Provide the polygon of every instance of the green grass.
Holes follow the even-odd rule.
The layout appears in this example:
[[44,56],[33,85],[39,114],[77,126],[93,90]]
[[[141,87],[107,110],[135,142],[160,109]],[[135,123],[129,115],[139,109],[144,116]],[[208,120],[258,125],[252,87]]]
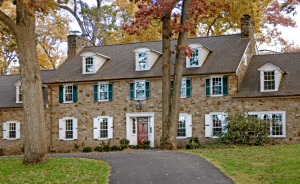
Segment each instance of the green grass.
[[107,163],[99,160],[86,159],[80,158],[50,158],[49,162],[35,166],[24,166],[22,163],[23,158],[8,158],[4,159],[0,159],[0,184],[7,183],[63,183],[107,183],[110,167]]
[[276,145],[274,146],[237,146],[234,148],[217,148],[213,149],[209,148],[202,149],[188,150],[181,150],[184,152],[196,154],[206,158],[206,159],[226,173],[229,176],[237,183],[252,183],[265,183],[300,184],[300,145]]

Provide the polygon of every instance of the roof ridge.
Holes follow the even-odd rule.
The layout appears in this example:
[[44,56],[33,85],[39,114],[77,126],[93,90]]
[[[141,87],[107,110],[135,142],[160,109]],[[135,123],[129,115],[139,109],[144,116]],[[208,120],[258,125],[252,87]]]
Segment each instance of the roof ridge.
[[[111,46],[121,45],[130,44],[145,43],[154,42],[158,42],[163,40],[153,40],[151,41],[136,42],[126,43],[112,44],[108,45],[94,46],[85,46],[84,48],[98,47]],[[222,35],[209,36],[207,37],[200,37],[186,38],[188,39],[192,39],[207,38],[216,37],[229,36],[233,36],[240,35],[240,33],[236,34]],[[178,39],[171,39],[171,41],[176,40]]]
[[287,52],[283,53],[280,53],[268,54],[254,55],[257,56],[264,56],[277,55],[291,54],[300,54],[300,52]]

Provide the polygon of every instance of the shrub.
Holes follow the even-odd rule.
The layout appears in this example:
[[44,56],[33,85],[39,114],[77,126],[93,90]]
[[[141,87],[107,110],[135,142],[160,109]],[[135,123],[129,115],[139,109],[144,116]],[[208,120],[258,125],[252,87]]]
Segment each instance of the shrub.
[[136,149],[141,149],[144,148],[140,145],[136,145]]
[[126,149],[128,146],[129,145],[124,144],[122,145],[120,145],[119,149],[122,150]]
[[192,149],[193,147],[197,148],[200,147],[200,144],[196,143],[193,141],[192,142],[187,144],[186,147],[186,149]]
[[98,146],[94,148],[94,151],[100,152],[103,151],[103,147],[99,146]]
[[236,115],[228,117],[227,120],[227,124],[225,127],[226,131],[219,135],[219,139],[216,140],[221,143],[231,144],[235,144],[258,145],[262,145],[270,142],[270,139],[268,137],[270,133],[270,123],[274,124],[276,122],[270,122],[270,120],[266,120],[251,116],[251,115],[247,114],[244,112],[238,112]]
[[194,143],[200,144],[199,143],[198,137],[191,137],[189,141],[189,143],[192,143],[194,140]]
[[64,153],[70,153],[71,151],[72,150],[68,150],[64,151]]
[[121,139],[120,142],[121,145],[125,145],[123,144],[128,145],[130,141],[126,139]]
[[83,147],[83,152],[92,152],[92,148],[90,147],[85,147],[84,149]]
[[143,140],[143,144],[145,145],[149,145],[150,144],[150,140],[145,140],[147,139]]
[[111,148],[109,145],[105,145],[103,148],[103,151],[108,152],[112,149]]
[[129,145],[127,146],[131,149],[135,149],[135,146],[133,145]]
[[4,156],[4,149],[2,148],[0,148],[0,156]]
[[114,144],[111,148],[112,151],[118,151],[118,149],[119,147],[115,145]]
[[149,149],[149,145],[145,144],[143,145],[143,149]]

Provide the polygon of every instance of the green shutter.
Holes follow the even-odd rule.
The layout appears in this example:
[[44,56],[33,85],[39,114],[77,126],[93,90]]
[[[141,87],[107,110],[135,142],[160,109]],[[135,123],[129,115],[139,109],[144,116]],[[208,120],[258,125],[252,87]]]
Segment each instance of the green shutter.
[[65,86],[61,85],[59,87],[59,103],[63,103],[63,93],[64,87]]
[[149,99],[150,97],[150,81],[146,80],[145,83],[146,95],[146,99]]
[[210,77],[206,77],[205,80],[205,96],[210,96],[210,79],[211,81]]
[[172,98],[173,88],[173,79],[171,79],[171,95],[170,95]]
[[130,82],[130,99],[134,99],[135,97],[135,82]]
[[228,95],[228,76],[223,76],[223,93],[224,97],[226,95]]
[[98,101],[98,84],[96,83],[92,86],[94,86],[94,91],[93,89],[94,93],[94,101]]
[[77,100],[77,85],[73,85],[73,102],[77,102],[78,98]]
[[110,101],[113,100],[113,83],[108,83],[109,95],[109,99]]
[[191,97],[191,78],[186,78],[186,97]]

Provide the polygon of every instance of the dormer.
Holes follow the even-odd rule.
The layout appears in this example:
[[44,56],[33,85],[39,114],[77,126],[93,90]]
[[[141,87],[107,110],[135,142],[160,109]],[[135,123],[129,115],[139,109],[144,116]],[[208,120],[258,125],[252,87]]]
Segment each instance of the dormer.
[[22,95],[21,84],[21,80],[19,80],[14,84],[16,87],[16,103],[23,103]]
[[191,55],[191,57],[186,57],[186,68],[188,68],[201,67],[210,51],[210,50],[206,48],[200,44],[189,44],[193,52]]
[[265,65],[258,69],[259,72],[260,70],[260,91],[263,92],[269,92],[278,91],[278,90],[282,76],[285,72],[278,67],[270,63],[265,64]]
[[109,57],[95,52],[90,51],[86,51],[80,55],[82,58],[82,74],[95,74],[101,67],[106,61],[110,59]]
[[157,60],[161,54],[161,53],[158,52],[154,50],[152,50],[148,48],[138,48],[133,51],[135,54],[135,71],[143,71],[150,70],[151,68]]

